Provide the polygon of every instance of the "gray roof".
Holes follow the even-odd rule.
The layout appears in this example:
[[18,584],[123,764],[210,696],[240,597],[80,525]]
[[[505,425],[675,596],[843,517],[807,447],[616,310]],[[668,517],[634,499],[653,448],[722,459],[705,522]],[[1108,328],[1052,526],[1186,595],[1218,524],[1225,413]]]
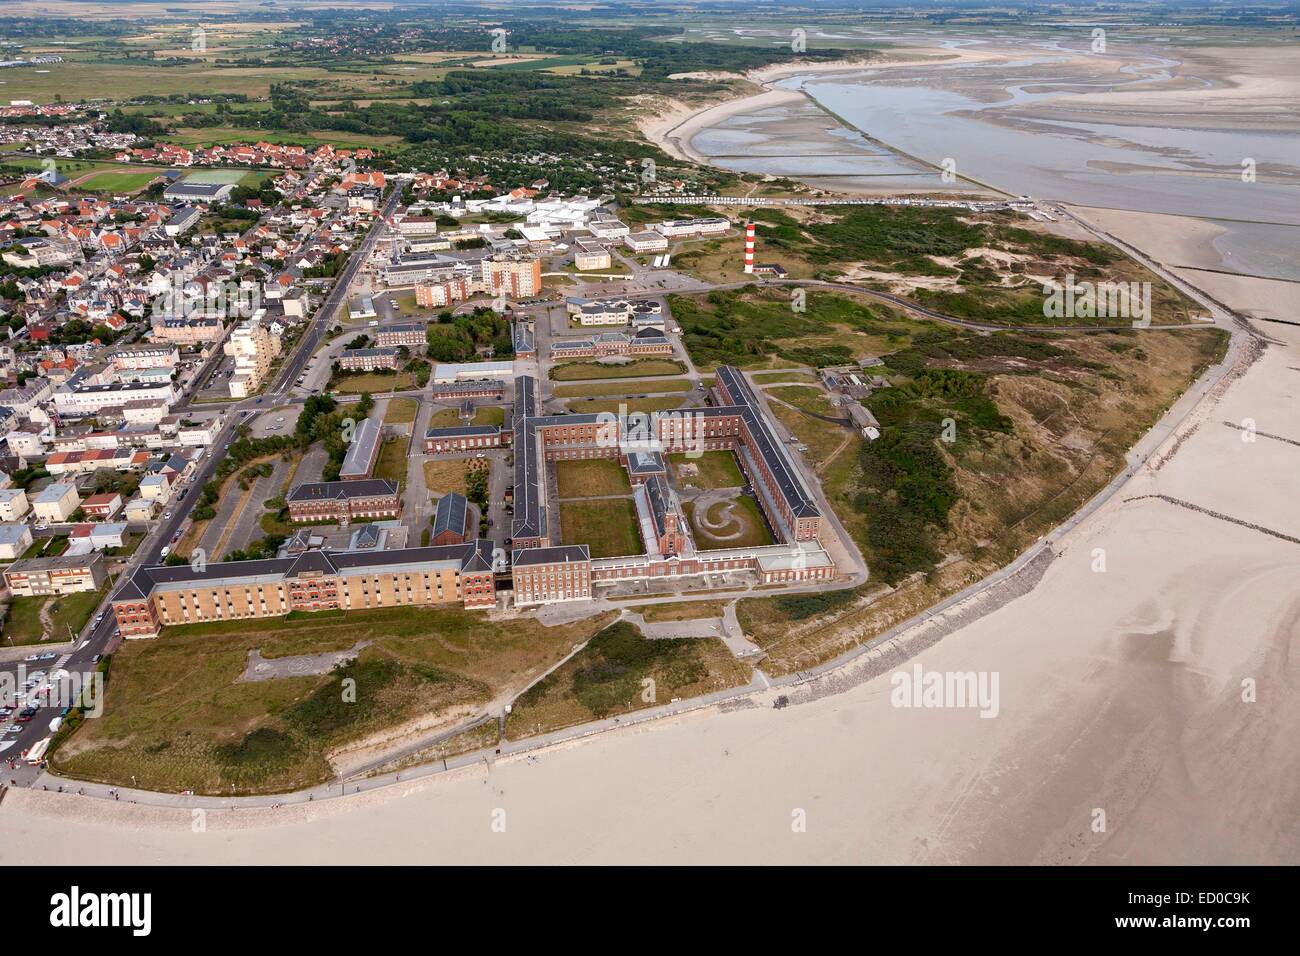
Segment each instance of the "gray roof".
[[367,418],[356,428],[340,468],[340,477],[369,475],[376,454],[382,431],[380,424],[372,418]]
[[773,432],[768,422],[764,409],[749,383],[738,369],[724,365],[717,368],[717,383],[730,399],[745,408],[744,418],[756,447],[766,463],[795,517],[817,517],[820,513],[813,497],[785,448]]
[[377,347],[350,349],[344,349],[341,354],[341,358],[354,358],[375,357],[398,356],[400,347],[396,346],[381,346]]
[[437,503],[433,525],[432,535],[436,538],[439,534],[450,531],[458,535],[464,535],[467,521],[467,511],[468,503],[465,497],[457,493],[452,492],[444,495]]
[[544,537],[547,533],[547,520],[544,491],[541,486],[542,477],[541,454],[538,448],[534,420],[537,410],[536,381],[532,376],[520,375],[515,380],[514,429],[514,514],[512,524],[512,538]]
[[395,481],[374,478],[361,480],[305,483],[295,486],[286,500],[292,502],[386,496],[395,496],[398,490]]
[[24,536],[30,533],[26,524],[13,522],[15,523],[0,523],[0,544],[15,545],[24,539]]
[[589,547],[584,544],[538,548],[531,548],[513,551],[512,566],[521,567],[555,563],[590,562]]
[[453,426],[449,427],[436,427],[427,429],[425,435],[426,439],[439,438],[473,436],[480,435],[485,436],[498,435],[501,431],[500,426]]

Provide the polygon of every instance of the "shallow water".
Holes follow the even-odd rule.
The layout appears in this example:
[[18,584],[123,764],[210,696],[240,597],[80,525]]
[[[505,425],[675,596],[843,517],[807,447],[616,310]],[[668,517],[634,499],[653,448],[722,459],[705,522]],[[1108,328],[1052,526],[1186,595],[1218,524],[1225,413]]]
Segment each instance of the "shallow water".
[[[786,78],[777,87],[803,90],[819,105],[851,127],[847,135],[833,136],[833,116],[821,128],[805,106],[785,106],[732,117],[692,138],[691,147],[726,169],[800,178],[830,189],[883,187],[932,191],[948,188],[933,167],[949,161],[962,177],[1008,192],[1084,205],[1221,220],[1227,231],[1212,243],[1224,269],[1265,276],[1300,279],[1300,134],[1270,129],[1227,129],[1216,117],[1158,117],[1088,106],[1096,120],[1081,119],[1076,108],[1068,116],[1052,117],[1053,102],[1067,92],[1141,89],[1178,73],[1177,50],[1136,51],[1117,74],[1066,64],[1071,52],[1053,40],[1024,41],[1026,56],[1003,62],[937,63],[882,72],[810,74]],[[1248,157],[1257,164],[1255,182],[1243,182],[1242,163]]]

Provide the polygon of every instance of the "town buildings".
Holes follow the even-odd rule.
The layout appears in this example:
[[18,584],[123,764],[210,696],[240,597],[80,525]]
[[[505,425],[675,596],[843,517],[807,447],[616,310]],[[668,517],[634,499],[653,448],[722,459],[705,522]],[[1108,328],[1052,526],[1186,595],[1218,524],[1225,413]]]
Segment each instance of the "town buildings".
[[234,358],[234,374],[230,377],[228,386],[232,398],[246,398],[261,388],[280,352],[280,338],[272,332],[261,316],[255,316],[240,323],[231,333],[224,346],[224,353]]
[[102,587],[106,579],[105,563],[102,555],[93,551],[85,554],[15,560],[5,571],[4,579],[12,595],[19,597],[60,595],[85,591],[95,591]]

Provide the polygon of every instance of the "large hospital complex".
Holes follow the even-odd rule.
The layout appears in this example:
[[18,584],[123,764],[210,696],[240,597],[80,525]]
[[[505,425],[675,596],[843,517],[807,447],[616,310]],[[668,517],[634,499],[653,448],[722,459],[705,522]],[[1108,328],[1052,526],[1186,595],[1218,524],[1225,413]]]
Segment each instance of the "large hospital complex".
[[[406,548],[368,553],[311,551],[285,558],[137,569],[116,596],[112,606],[124,637],[153,637],[166,625],[282,615],[288,612],[450,604],[476,610],[497,607],[501,592],[509,589],[518,608],[591,598],[597,586],[650,579],[749,571],[763,584],[833,579],[836,565],[821,543],[824,517],[812,491],[774,429],[768,413],[739,369],[718,367],[712,406],[656,413],[636,422],[605,414],[542,414],[536,378],[522,374],[514,379],[512,416],[507,428],[433,428],[424,437],[428,454],[459,453],[483,447],[510,447],[513,455],[514,509],[509,560],[484,539],[437,547]],[[547,496],[547,471],[555,461],[593,458],[615,459],[628,470],[643,550],[626,556],[592,558],[587,545],[558,541]],[[665,455],[732,451],[773,533],[774,544],[720,549],[698,549],[669,475]],[[326,487],[302,507],[337,509],[338,496]],[[380,490],[396,501],[396,491],[385,488]]]

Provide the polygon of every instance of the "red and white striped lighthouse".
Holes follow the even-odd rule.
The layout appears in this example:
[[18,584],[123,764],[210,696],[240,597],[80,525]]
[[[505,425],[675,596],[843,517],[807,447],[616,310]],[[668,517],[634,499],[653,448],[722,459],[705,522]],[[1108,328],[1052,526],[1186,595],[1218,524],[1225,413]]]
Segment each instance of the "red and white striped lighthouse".
[[755,225],[752,221],[746,223],[745,228],[745,234],[744,273],[748,274],[752,274],[754,269]]

